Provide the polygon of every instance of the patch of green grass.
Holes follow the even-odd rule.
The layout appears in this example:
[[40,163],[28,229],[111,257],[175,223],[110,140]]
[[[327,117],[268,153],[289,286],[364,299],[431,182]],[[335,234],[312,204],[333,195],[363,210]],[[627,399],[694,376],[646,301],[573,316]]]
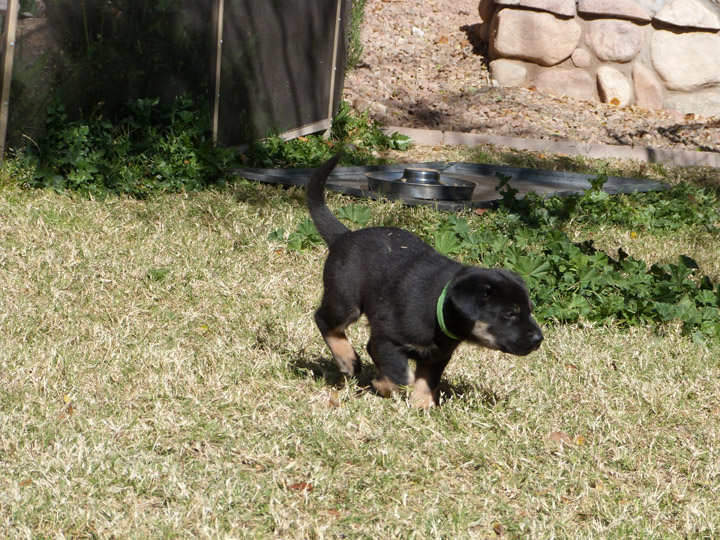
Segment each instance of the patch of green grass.
[[[357,324],[349,334],[367,365],[357,380],[343,385],[311,318],[320,298],[324,247],[295,251],[268,235],[276,230],[294,231],[307,216],[301,191],[240,182],[228,189],[152,196],[144,200],[113,195],[97,200],[5,185],[0,191],[0,465],[0,538],[19,538],[441,538],[545,537],[582,538],[712,538],[720,535],[719,485],[720,349],[716,339],[699,345],[672,323],[660,329],[581,323],[548,326],[542,349],[523,359],[463,345],[451,363],[442,386],[444,405],[427,413],[412,409],[404,397],[384,400],[366,389],[373,372],[363,348],[368,328]],[[431,210],[372,200],[360,212],[349,197],[328,196],[334,212],[368,225],[395,224],[425,234],[449,216]],[[464,215],[470,233],[481,233],[495,217]],[[669,229],[679,251],[693,256],[691,237]],[[590,224],[577,219],[567,235],[589,230]],[[651,260],[663,256],[648,241],[644,256]],[[707,253],[720,259],[716,242]],[[651,239],[660,231],[643,231]]]
[[337,153],[343,151],[341,165],[361,165],[385,162],[381,157],[381,152],[391,150],[403,151],[409,147],[412,141],[409,137],[396,133],[389,135],[383,132],[382,127],[377,121],[371,119],[368,112],[356,112],[345,102],[341,102],[338,113],[334,118],[330,137],[326,138],[322,135],[310,135],[287,141],[278,136],[272,136],[260,141],[254,141],[245,152],[244,157],[245,164],[250,167],[271,168],[298,167],[316,167]]

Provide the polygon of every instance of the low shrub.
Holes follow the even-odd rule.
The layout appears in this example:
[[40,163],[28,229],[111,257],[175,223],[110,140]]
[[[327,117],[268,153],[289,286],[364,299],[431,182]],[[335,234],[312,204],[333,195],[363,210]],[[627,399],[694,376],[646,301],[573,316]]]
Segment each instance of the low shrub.
[[165,106],[156,99],[140,99],[130,102],[112,119],[98,112],[92,114],[89,119],[68,122],[63,104],[54,103],[48,111],[48,134],[39,143],[28,147],[21,156],[20,164],[33,171],[26,183],[30,187],[49,187],[58,190],[74,190],[96,196],[111,192],[141,197],[157,191],[196,190],[225,182],[227,168],[233,159],[233,152],[213,147],[210,132],[208,115],[189,98],[181,98]]
[[271,136],[264,140],[253,142],[244,154],[246,165],[251,167],[272,168],[297,167],[317,167],[339,151],[345,152],[340,165],[359,165],[382,162],[377,151],[389,149],[405,150],[411,143],[411,138],[397,133],[386,134],[378,122],[370,118],[367,111],[360,113],[356,112],[345,102],[341,102],[338,112],[333,121],[330,137],[326,138],[322,135],[311,135],[287,141],[278,136]]

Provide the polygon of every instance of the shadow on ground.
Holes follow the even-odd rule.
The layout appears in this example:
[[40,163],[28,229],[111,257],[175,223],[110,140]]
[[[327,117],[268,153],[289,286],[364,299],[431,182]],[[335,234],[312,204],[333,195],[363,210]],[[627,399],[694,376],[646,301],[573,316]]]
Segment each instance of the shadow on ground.
[[[462,379],[451,382],[442,379],[439,389],[439,400],[441,405],[456,401],[463,401],[472,399],[485,407],[491,408],[506,400],[507,396],[499,394],[488,387],[474,383],[468,380]],[[315,380],[325,384],[331,388],[338,389],[344,387],[346,383],[344,378],[331,358],[317,357],[299,357],[292,360],[290,366],[292,374],[298,378],[306,378],[309,374]],[[379,397],[377,392],[372,385],[372,379],[378,376],[373,366],[364,364],[362,371],[356,377],[359,393],[368,392]]]

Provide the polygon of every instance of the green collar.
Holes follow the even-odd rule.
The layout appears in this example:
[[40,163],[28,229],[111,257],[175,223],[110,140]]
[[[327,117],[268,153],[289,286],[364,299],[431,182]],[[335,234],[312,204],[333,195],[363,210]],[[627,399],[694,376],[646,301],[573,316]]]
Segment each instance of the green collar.
[[436,312],[438,323],[443,333],[450,338],[456,340],[460,339],[448,330],[445,324],[443,311],[446,294],[452,281],[451,279],[445,286],[437,301]]

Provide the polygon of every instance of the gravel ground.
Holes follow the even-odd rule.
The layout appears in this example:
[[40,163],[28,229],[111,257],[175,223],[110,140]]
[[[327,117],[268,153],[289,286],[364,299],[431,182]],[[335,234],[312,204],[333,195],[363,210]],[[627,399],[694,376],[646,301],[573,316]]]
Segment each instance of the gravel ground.
[[477,40],[478,0],[367,0],[362,31],[363,55],[357,68],[347,74],[343,98],[359,110],[369,109],[372,117],[386,125],[578,142],[714,151],[720,150],[720,120],[687,115],[672,111],[649,111],[633,107],[621,107],[554,96],[523,88],[493,88],[487,69],[487,49]]

